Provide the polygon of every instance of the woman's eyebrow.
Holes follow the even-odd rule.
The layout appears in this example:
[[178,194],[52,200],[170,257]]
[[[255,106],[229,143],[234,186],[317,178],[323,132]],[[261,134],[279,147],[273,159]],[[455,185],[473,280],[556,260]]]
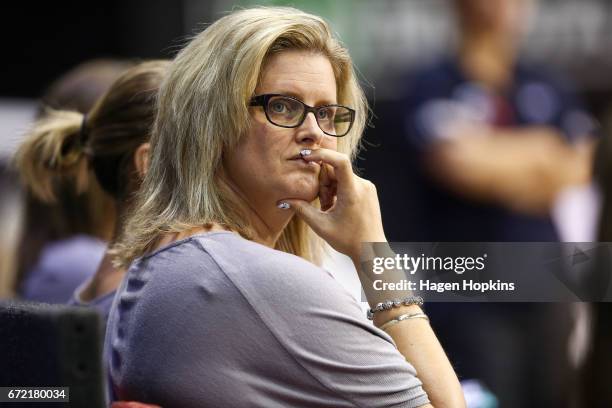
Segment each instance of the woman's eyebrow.
[[[281,90],[277,90],[273,92],[264,92],[267,93],[278,94],[292,97],[306,103],[304,99],[305,99],[303,94],[299,92],[286,89]],[[337,104],[335,98],[331,100],[328,98],[318,98],[312,106],[319,106]]]

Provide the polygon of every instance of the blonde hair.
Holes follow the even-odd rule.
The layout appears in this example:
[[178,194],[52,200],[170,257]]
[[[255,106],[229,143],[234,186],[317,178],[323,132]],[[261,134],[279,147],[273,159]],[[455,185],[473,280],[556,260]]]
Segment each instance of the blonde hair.
[[[224,152],[231,151],[246,133],[250,125],[249,102],[253,95],[268,56],[288,50],[304,50],[322,54],[328,58],[333,68],[337,86],[338,103],[351,106],[356,110],[355,124],[349,134],[338,139],[338,150],[354,157],[365,125],[368,111],[365,97],[358,83],[349,54],[333,35],[327,23],[319,17],[291,8],[270,8],[260,7],[236,11],[220,19],[198,35],[178,54],[160,90],[158,115],[151,140],[152,146],[151,163],[140,192],[140,196],[120,242],[114,248],[118,264],[125,266],[151,249],[163,232],[178,232],[198,226],[218,224],[237,232],[247,239],[253,239],[254,233],[248,221],[243,215],[239,206],[232,202],[232,195],[218,173]],[[314,234],[302,221],[294,217],[276,244],[276,248],[312,260],[317,260],[313,248]]]
[[26,186],[39,198],[46,202],[55,202],[58,188],[66,180],[74,181],[78,190],[84,190],[87,185],[91,166],[97,180],[107,193],[117,200],[125,198],[130,192],[128,188],[133,171],[131,158],[137,147],[148,140],[156,112],[155,98],[169,62],[160,60],[141,63],[123,73],[98,100],[86,116],[76,111],[49,110],[43,118],[34,124],[17,150],[15,163]]

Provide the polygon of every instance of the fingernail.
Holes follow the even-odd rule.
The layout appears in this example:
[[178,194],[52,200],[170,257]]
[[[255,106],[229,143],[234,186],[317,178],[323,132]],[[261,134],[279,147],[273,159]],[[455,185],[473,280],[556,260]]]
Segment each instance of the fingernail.
[[288,209],[290,208],[290,204],[286,202],[281,202],[276,206],[280,209],[284,209],[282,210]]
[[309,156],[312,152],[312,150],[310,149],[304,149],[300,151],[300,155],[303,156]]

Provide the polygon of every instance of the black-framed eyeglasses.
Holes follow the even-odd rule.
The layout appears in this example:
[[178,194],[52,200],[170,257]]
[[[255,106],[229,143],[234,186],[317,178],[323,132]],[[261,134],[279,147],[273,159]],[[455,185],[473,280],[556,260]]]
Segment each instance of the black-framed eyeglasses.
[[313,113],[320,128],[325,134],[335,137],[341,137],[346,135],[350,130],[354,122],[355,114],[354,110],[346,106],[333,104],[314,107],[308,106],[298,99],[293,97],[280,94],[262,94],[252,98],[250,102],[250,106],[262,106],[268,121],[277,126],[287,128],[295,128],[301,126],[309,112]]

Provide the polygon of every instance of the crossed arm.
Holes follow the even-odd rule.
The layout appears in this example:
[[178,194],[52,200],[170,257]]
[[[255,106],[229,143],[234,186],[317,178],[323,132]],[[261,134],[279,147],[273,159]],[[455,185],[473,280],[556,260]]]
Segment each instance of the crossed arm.
[[455,137],[434,144],[426,156],[425,164],[432,176],[443,185],[457,194],[477,201],[495,203],[519,212],[540,215],[548,213],[558,192],[565,187],[586,183],[590,179],[593,148],[593,142],[585,140],[573,146],[565,142],[555,129],[543,127],[528,127],[520,129],[492,129],[479,126],[460,129]]

